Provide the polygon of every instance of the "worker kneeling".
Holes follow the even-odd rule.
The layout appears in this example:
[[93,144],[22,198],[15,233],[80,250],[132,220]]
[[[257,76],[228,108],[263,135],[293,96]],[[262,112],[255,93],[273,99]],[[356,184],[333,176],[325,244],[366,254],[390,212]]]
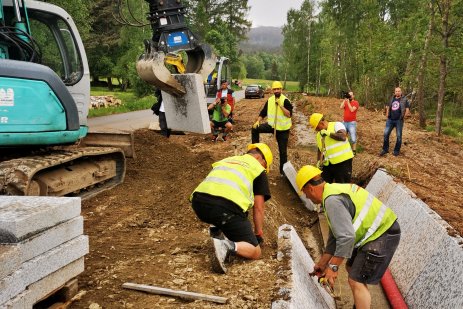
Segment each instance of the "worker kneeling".
[[[239,156],[232,156],[212,164],[213,169],[194,191],[190,197],[193,209],[200,220],[213,225],[210,230],[215,253],[212,265],[214,271],[225,274],[227,270],[225,265],[229,260],[229,256],[236,255],[250,259],[259,259],[261,255],[260,245],[263,241],[263,230],[265,201],[271,198],[267,174],[273,160],[273,156],[268,146],[262,142],[248,145],[248,150],[246,154]],[[248,212],[252,207],[253,213],[254,230],[248,218]]]
[[213,110],[212,119],[210,123],[212,134],[212,141],[214,142],[218,139],[219,130],[222,129],[223,131],[222,138],[225,142],[229,138],[228,134],[233,128],[233,126],[229,120],[229,118],[231,111],[231,106],[227,102],[225,97],[223,98],[217,98],[216,101],[208,106],[208,110]]
[[298,170],[296,181],[299,190],[307,196],[312,202],[321,204],[330,229],[329,236],[324,253],[320,259],[314,266],[314,270],[310,275],[326,278],[322,281],[328,283],[333,290],[335,281],[338,275],[338,268],[347,257],[346,267],[348,272],[348,281],[353,294],[356,309],[370,308],[371,298],[367,284],[376,284],[380,281],[388,266],[399,243],[400,237],[400,228],[394,212],[366,190],[354,184],[327,184],[321,176],[322,171],[313,166],[307,165]]

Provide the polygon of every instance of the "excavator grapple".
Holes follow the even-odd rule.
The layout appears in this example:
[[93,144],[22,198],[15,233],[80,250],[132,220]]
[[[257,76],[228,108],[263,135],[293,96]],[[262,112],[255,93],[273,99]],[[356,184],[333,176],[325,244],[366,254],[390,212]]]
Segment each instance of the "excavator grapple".
[[217,59],[209,45],[200,43],[200,41],[197,37],[186,25],[184,20],[185,12],[185,8],[179,0],[146,0],[149,4],[149,12],[147,18],[151,25],[153,33],[152,39],[145,42],[145,52],[140,58],[137,63],[137,71],[140,77],[148,83],[174,96],[178,97],[184,95],[186,92],[185,88],[174,78],[169,70],[165,65],[171,62],[172,58],[182,52],[186,54],[185,64],[178,65],[174,65],[179,73],[182,73],[179,68],[184,68],[184,73],[193,73],[200,74],[204,81],[215,67]]

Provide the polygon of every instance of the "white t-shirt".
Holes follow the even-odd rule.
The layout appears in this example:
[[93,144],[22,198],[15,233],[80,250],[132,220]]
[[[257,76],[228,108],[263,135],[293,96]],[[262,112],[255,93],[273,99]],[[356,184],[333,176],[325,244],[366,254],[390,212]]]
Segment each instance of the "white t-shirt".
[[341,122],[335,122],[335,132],[337,132],[341,130],[347,131],[346,130],[346,129],[345,125]]
[[[221,97],[221,98],[226,97],[227,97],[228,91],[228,89],[224,89],[226,90],[222,90]],[[232,97],[235,97],[234,91],[232,94]]]

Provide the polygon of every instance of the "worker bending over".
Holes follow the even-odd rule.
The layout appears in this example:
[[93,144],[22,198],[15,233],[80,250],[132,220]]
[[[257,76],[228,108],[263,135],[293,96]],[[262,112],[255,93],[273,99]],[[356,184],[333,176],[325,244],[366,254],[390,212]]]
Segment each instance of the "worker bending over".
[[322,168],[323,171],[322,176],[327,182],[331,183],[335,182],[340,183],[348,183],[351,181],[352,171],[352,159],[354,155],[347,137],[346,127],[340,122],[329,122],[325,120],[323,114],[315,113],[310,116],[309,120],[310,126],[317,132],[316,137],[318,150],[317,155],[317,166]]
[[400,237],[400,228],[394,212],[366,190],[354,184],[327,184],[321,176],[322,171],[312,165],[306,165],[299,170],[296,177],[296,182],[299,189],[313,202],[321,205],[329,226],[329,236],[324,253],[320,259],[314,266],[311,276],[324,277],[326,282],[334,289],[335,280],[337,279],[339,266],[347,259],[346,266],[348,273],[348,281],[352,291],[356,309],[370,308],[371,298],[367,284],[376,284],[380,281],[388,266],[399,243]]
[[[227,271],[225,264],[231,255],[237,255],[251,259],[258,259],[261,255],[261,249],[259,244],[263,242],[264,202],[271,198],[267,173],[273,160],[273,156],[268,146],[263,143],[249,144],[247,154],[239,156],[232,156],[212,164],[213,169],[194,191],[190,197],[193,209],[200,220],[215,226],[211,231],[215,254],[212,266],[215,272],[223,273]],[[249,209],[253,210],[254,229],[247,218]]]

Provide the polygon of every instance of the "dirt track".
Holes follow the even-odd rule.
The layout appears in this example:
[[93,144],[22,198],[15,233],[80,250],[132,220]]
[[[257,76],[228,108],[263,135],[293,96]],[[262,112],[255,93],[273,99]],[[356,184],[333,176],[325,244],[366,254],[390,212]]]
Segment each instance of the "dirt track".
[[[242,153],[250,139],[250,129],[264,100],[243,100],[237,104],[235,133],[230,141],[212,144],[205,136],[193,134],[174,136],[167,140],[151,131],[143,130],[136,133],[136,159],[129,160],[125,184],[83,203],[83,214],[85,218],[85,234],[90,235],[90,253],[86,257],[86,271],[80,277],[81,298],[72,304],[70,308],[98,308],[97,304],[105,308],[268,308],[272,300],[278,267],[276,239],[277,227],[285,223],[292,224],[304,240],[310,240],[310,249],[315,255],[319,247],[313,239],[319,239],[318,228],[313,223],[318,216],[304,208],[286,180],[278,175],[278,165],[274,163],[270,176],[272,198],[267,205],[264,231],[265,243],[262,260],[252,262],[240,260],[235,261],[227,275],[216,275],[210,271],[207,226],[196,219],[188,201],[188,196],[209,171],[212,162],[235,153]],[[458,193],[463,184],[459,160],[462,156],[462,147],[448,138],[437,138],[431,133],[418,130],[413,122],[405,125],[403,152],[401,156],[378,158],[385,121],[380,113],[370,112],[361,108],[359,112],[359,142],[363,149],[354,160],[354,178],[361,183],[366,182],[378,166],[382,166],[402,180],[462,234],[462,198]],[[221,296],[231,298],[227,306],[203,302],[186,302],[176,299],[121,289],[123,282],[134,282]],[[326,114],[329,120],[340,120],[339,100],[311,98],[296,99],[298,108],[308,114],[315,109]],[[295,136],[290,139],[289,158],[296,167],[315,162],[314,148],[295,146]],[[276,153],[276,143],[269,137],[265,140]]]

